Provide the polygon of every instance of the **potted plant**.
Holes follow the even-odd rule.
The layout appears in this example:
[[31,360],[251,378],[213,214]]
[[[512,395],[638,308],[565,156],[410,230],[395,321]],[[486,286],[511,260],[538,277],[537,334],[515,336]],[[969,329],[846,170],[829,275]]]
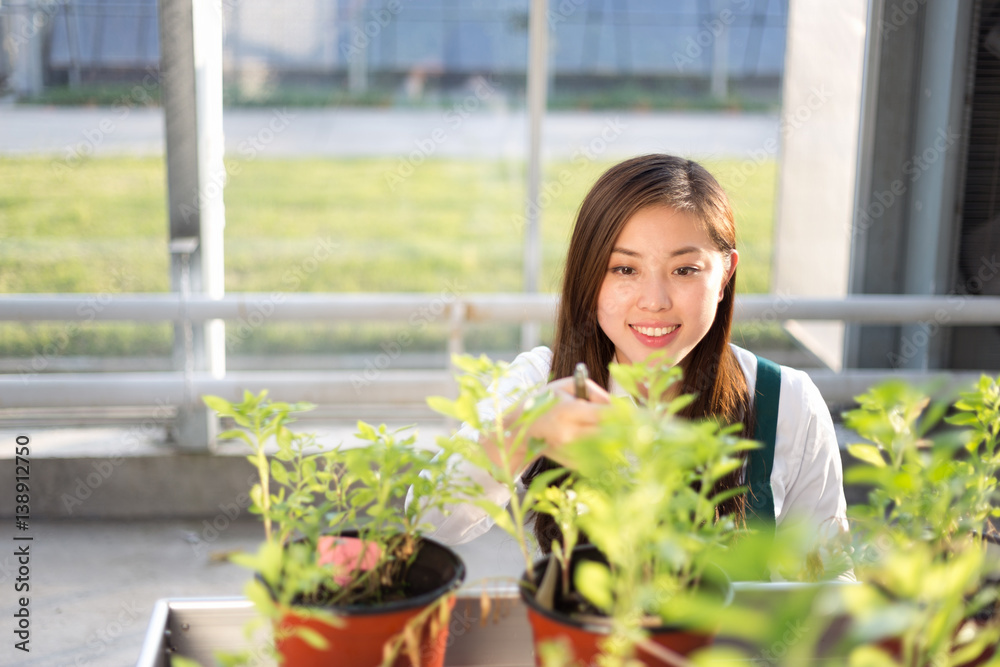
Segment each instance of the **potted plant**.
[[[552,399],[534,388],[525,390],[525,399],[514,408],[495,391],[506,370],[506,364],[465,357],[455,361],[466,373],[459,378],[461,390],[457,401],[435,398],[429,402],[435,409],[471,425],[479,435],[490,429],[501,447],[499,463],[486,456],[475,438],[457,436],[440,440],[443,448],[487,470],[511,492],[510,509],[476,500],[519,544],[526,563],[521,588],[535,636],[538,665],[553,649],[542,645],[551,640],[570,640],[564,657],[587,664],[600,652],[607,664],[623,664],[637,655],[653,664],[675,664],[679,656],[709,644],[730,594],[729,580],[718,564],[742,532],[731,518],[717,516],[716,505],[742,489],[714,493],[715,482],[743,464],[739,453],[756,445],[733,435],[739,427],[721,427],[713,421],[692,422],[676,416],[692,397],[670,395],[681,371],[659,356],[637,365],[611,365],[611,374],[633,398],[613,398],[596,431],[566,446],[560,454],[573,465],[565,481],[552,485],[566,470],[542,472],[520,496],[512,461],[530,460],[540,453],[542,445],[525,437],[526,426],[546,410]],[[549,557],[537,561],[524,524],[529,510],[551,514],[562,531]],[[493,418],[485,422],[479,413],[485,401]],[[576,546],[584,536],[590,544]]]
[[[453,501],[452,492],[462,486],[442,460],[435,460],[432,452],[414,446],[416,436],[358,422],[357,444],[329,449],[318,446],[313,436],[292,431],[288,426],[296,414],[314,406],[271,401],[265,391],[257,395],[245,391],[242,402],[233,403],[212,395],[203,399],[220,417],[232,419],[237,427],[220,434],[220,438],[242,439],[252,450],[248,457],[260,477],[251,492],[251,511],[262,516],[265,539],[256,553],[231,557],[257,574],[246,586],[246,595],[272,623],[276,651],[282,664],[291,666],[330,664],[331,658],[352,665],[442,665],[454,590],[462,583],[466,569],[458,556],[446,547],[423,537],[425,513]],[[404,499],[411,488],[417,502],[406,505]],[[273,445],[273,456],[265,450]]]
[[857,399],[859,407],[845,414],[845,424],[868,442],[850,445],[849,452],[860,462],[846,471],[845,480],[870,487],[867,502],[852,509],[853,554],[858,579],[868,585],[845,590],[844,607],[854,620],[847,640],[851,664],[923,666],[984,664],[993,654],[1000,637],[1000,615],[995,614],[1000,566],[995,549],[996,534],[990,521],[997,516],[997,473],[1000,468],[1000,381],[984,377],[952,404],[931,401],[925,393],[899,380],[881,384]]

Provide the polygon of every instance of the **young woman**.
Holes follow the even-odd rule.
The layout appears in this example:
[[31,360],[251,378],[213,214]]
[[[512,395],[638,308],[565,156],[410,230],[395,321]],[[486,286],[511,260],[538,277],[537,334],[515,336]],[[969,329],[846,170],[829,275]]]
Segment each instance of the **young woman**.
[[[683,413],[690,418],[713,416],[727,423],[742,423],[744,437],[754,437],[758,424],[755,395],[763,397],[757,371],[773,379],[770,402],[771,447],[754,469],[764,481],[756,493],[739,495],[718,509],[741,520],[752,516],[780,527],[785,522],[808,522],[823,531],[846,529],[846,512],[840,455],[831,416],[819,391],[805,373],[785,367],[778,366],[730,343],[738,262],[734,217],[725,193],[715,179],[699,164],[667,154],[636,157],[611,168],[597,181],[581,204],[569,248],[553,348],[539,347],[519,355],[512,364],[505,395],[548,382],[560,401],[531,427],[530,434],[547,442],[546,459],[521,462],[527,479],[558,461],[560,446],[594,426],[609,395],[625,393],[610,380],[608,363],[639,363],[654,351],[662,350],[684,368],[682,391],[698,396]],[[465,542],[488,531],[491,519],[474,505],[463,505],[438,520],[433,539],[452,544]],[[574,398],[571,374],[581,360],[590,368],[589,401]],[[481,471],[470,471],[493,502],[506,503],[505,490]],[[538,516],[534,529],[542,550],[547,552],[553,533],[550,516]],[[750,465],[719,483],[732,488],[747,483]],[[496,453],[496,442],[480,439],[487,452]]]

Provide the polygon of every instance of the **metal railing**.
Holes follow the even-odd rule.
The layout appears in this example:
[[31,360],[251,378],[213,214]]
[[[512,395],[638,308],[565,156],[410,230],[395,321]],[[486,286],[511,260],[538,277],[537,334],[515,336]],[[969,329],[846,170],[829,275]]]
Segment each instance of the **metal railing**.
[[[254,327],[277,321],[370,322],[408,322],[414,313],[426,313],[448,328],[448,355],[464,352],[464,332],[470,324],[552,322],[558,300],[555,295],[496,294],[484,295],[294,293],[232,293],[221,299],[161,293],[155,294],[19,294],[0,297],[0,321],[38,322],[107,321],[195,323],[219,319]],[[390,364],[367,378],[354,371],[266,372],[226,373],[218,377],[202,371],[111,373],[23,373],[0,376],[0,408],[51,408],[161,405],[197,406],[201,395],[210,393],[238,399],[244,389],[270,389],[272,396],[329,405],[372,404],[391,406],[419,403],[428,395],[449,393],[452,388],[451,370],[393,370]],[[744,295],[737,299],[736,318],[739,322],[807,320],[879,324],[1000,325],[1000,297],[867,295],[842,298],[805,298],[780,295]],[[904,377],[917,383],[937,378],[952,385],[973,380],[979,373],[938,371],[848,370],[838,373],[827,370],[807,370],[829,403],[841,405],[885,377]]]

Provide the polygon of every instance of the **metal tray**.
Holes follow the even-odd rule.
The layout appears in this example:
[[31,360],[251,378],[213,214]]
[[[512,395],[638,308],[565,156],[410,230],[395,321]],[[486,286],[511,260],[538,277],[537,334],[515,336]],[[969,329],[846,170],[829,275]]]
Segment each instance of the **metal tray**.
[[[237,652],[249,650],[254,658],[250,664],[261,667],[272,667],[276,664],[269,658],[270,630],[262,623],[253,634],[247,635],[248,624],[259,617],[251,602],[244,598],[187,598],[161,599],[155,606],[136,667],[170,667],[170,656],[178,655],[197,660],[205,667],[217,664],[213,656],[216,651]],[[506,583],[484,587],[491,603],[486,615],[481,605],[484,586],[470,586],[460,589],[451,622],[445,664],[449,667],[532,667],[534,663],[531,632],[525,609],[515,585]],[[762,610],[776,609],[791,596],[805,589],[831,589],[844,585],[854,586],[859,584],[834,582],[819,584],[734,582],[734,603]],[[760,647],[746,647],[758,653],[745,664],[769,665],[769,653]],[[839,658],[828,657],[810,664],[843,664]],[[719,636],[717,643],[731,643],[725,636]]]
[[[216,664],[214,656],[215,651],[236,652],[249,650],[254,658],[250,664],[262,667],[275,666],[267,651],[270,640],[270,629],[261,627],[247,637],[248,624],[259,617],[252,603],[244,598],[225,598],[185,598],[161,599],[155,605],[136,667],[169,667],[171,656],[178,655],[199,661],[205,667]],[[482,588],[464,588],[459,591],[455,608],[452,613],[445,664],[450,667],[480,666],[499,667],[530,667],[534,665],[531,632],[523,605],[514,586],[489,587],[490,606],[488,617],[483,623]]]

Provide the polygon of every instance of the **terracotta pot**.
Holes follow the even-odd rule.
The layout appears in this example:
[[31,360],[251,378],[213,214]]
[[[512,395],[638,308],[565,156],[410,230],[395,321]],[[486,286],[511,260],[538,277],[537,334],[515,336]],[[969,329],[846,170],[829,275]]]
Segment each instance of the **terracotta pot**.
[[[381,664],[384,643],[403,630],[404,625],[443,596],[458,588],[465,578],[465,565],[452,550],[434,541],[424,539],[408,573],[406,582],[415,594],[409,598],[380,605],[348,605],[328,608],[344,621],[339,628],[315,618],[306,618],[293,609],[283,616],[275,629],[275,646],[284,667],[328,667],[335,664],[356,667],[374,667]],[[420,637],[420,665],[438,667],[443,665],[448,636],[448,622],[443,622],[432,636],[427,623]],[[302,626],[311,628],[326,639],[328,646],[322,650],[316,649],[294,634],[294,628]],[[412,664],[403,649],[393,667],[407,667]],[[456,602],[453,597],[448,604],[448,615]]]
[[[542,608],[535,599],[534,590],[540,581],[548,562],[546,558],[535,563],[536,580],[531,587],[526,586],[527,572],[522,577],[520,594],[527,607],[527,613],[536,647],[545,641],[562,639],[568,640],[572,650],[571,660],[581,664],[595,664],[595,659],[600,653],[598,644],[610,634],[610,623],[601,623],[595,620],[579,621],[559,611]],[[650,640],[680,655],[688,655],[698,649],[711,645],[715,638],[715,633],[690,631],[674,626],[661,626],[650,629]],[[571,561],[571,569],[582,560],[606,561],[595,547],[587,545],[574,549]],[[647,654],[640,648],[636,657],[647,665],[659,666],[670,664]],[[727,601],[733,596],[731,586],[722,593]],[[536,665],[541,666],[539,654],[536,648]]]

